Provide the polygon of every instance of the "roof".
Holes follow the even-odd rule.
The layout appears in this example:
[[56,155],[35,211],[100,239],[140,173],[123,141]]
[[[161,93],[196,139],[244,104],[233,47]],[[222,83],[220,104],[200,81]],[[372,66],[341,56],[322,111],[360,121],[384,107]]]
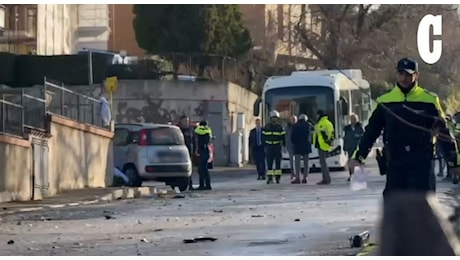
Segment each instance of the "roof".
[[361,78],[359,78],[361,74],[352,70],[340,72],[342,71],[300,71],[294,72],[290,75],[286,76],[274,76],[267,79],[264,86],[264,91],[267,91],[271,89],[283,87],[296,87],[301,86],[305,87],[312,86],[327,86],[333,88],[339,87],[340,90],[355,89],[361,88],[366,89],[370,88],[369,82]]

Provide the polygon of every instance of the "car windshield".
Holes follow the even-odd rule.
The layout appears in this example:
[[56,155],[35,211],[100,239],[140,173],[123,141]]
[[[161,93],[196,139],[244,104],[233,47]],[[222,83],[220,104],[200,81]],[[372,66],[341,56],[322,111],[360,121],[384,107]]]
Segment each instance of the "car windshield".
[[148,144],[151,145],[184,145],[184,138],[182,133],[179,128],[165,127],[157,127],[159,128],[155,128],[149,129],[148,140]]

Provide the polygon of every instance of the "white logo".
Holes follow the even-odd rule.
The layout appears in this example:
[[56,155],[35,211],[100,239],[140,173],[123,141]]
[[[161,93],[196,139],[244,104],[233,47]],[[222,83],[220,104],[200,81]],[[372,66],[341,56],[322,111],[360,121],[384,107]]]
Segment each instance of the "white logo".
[[418,27],[417,36],[417,45],[419,54],[423,61],[428,64],[435,64],[440,60],[442,52],[442,40],[432,40],[433,47],[431,52],[430,47],[430,32],[431,26],[433,29],[433,35],[442,36],[442,15],[433,15],[429,14],[424,16],[420,22]]

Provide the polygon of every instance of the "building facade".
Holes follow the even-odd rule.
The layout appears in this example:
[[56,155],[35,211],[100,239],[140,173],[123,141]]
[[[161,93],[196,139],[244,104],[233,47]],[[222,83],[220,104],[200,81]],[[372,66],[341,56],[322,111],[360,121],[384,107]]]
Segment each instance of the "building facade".
[[78,4],[76,10],[76,23],[75,30],[74,53],[86,49],[92,49],[103,50],[105,51],[109,49],[109,36],[111,32],[110,21],[109,5],[105,4]]
[[131,4],[109,4],[110,19],[110,23],[111,31],[109,36],[108,45],[109,50],[117,53],[123,50],[126,51],[129,56],[133,56],[142,57],[145,55],[145,51],[139,47],[136,40],[134,31],[133,24],[134,15],[132,10],[134,6]]
[[258,50],[262,50],[270,59],[273,63],[293,65],[297,63],[302,64],[315,63],[316,57],[310,52],[302,46],[296,36],[295,26],[300,23],[315,33],[320,33],[321,26],[318,19],[312,14],[309,5],[289,4],[245,4],[240,6],[243,16],[246,25],[250,31],[253,38],[254,44]]
[[6,4],[0,8],[2,10],[0,16],[0,27],[2,27],[0,34],[0,51],[21,54],[35,53],[37,50],[37,5],[23,4],[20,5]]
[[100,5],[84,4],[79,5],[73,4],[6,4],[0,6],[0,51],[21,54],[54,55],[73,54],[86,48],[104,50],[108,50],[108,40],[110,32],[109,19],[109,5],[99,4]]

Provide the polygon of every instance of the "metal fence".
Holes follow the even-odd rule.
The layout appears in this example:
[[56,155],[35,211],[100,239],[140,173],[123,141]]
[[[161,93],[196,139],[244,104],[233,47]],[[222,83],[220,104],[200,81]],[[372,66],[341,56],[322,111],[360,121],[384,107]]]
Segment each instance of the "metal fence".
[[43,86],[17,89],[12,88],[4,89],[0,89],[0,132],[8,134],[22,137],[26,128],[44,131],[46,130],[46,118],[48,114],[53,114],[65,117],[83,123],[88,124],[107,129],[109,126],[104,126],[100,111],[100,102],[99,100],[71,90],[45,77]]
[[47,112],[51,114],[59,115],[79,122],[96,126],[103,128],[107,128],[104,124],[100,112],[100,100],[88,96],[71,90],[65,87],[64,83],[59,83],[48,78],[44,78],[44,90],[46,94],[47,104]]
[[46,108],[46,102],[44,96],[44,92],[39,89],[41,88],[31,88],[29,89],[6,89],[0,90],[0,120],[1,118],[0,132],[18,136],[23,136],[25,127],[32,129],[45,130]]

